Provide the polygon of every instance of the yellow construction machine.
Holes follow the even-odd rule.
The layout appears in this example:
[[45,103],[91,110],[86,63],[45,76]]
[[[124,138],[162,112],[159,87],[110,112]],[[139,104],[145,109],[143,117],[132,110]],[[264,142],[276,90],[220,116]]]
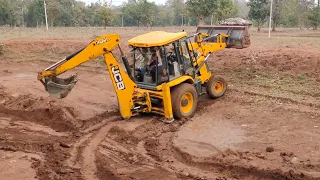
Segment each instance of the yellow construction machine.
[[[229,37],[225,34],[215,34],[209,37],[209,34],[199,33],[187,37],[187,32],[182,32],[172,33],[160,31],[155,31],[132,38],[127,42],[132,49],[130,53],[130,61],[123,53],[119,45],[120,41],[119,35],[115,34],[109,34],[99,37],[92,41],[89,45],[38,73],[38,80],[42,82],[46,90],[52,95],[58,98],[65,98],[78,81],[76,74],[66,79],[56,77],[63,73],[81,64],[98,57],[103,56],[117,96],[119,108],[121,115],[124,119],[143,113],[153,113],[162,115],[162,120],[166,122],[171,122],[175,119],[190,118],[194,115],[196,110],[199,96],[206,92],[213,98],[221,97],[225,93],[227,86],[225,80],[220,77],[215,76],[209,69],[207,60],[212,53],[218,50],[224,49],[227,45],[226,40]],[[117,46],[121,50],[123,63],[118,62],[112,52]],[[207,42],[214,37],[215,42]]]

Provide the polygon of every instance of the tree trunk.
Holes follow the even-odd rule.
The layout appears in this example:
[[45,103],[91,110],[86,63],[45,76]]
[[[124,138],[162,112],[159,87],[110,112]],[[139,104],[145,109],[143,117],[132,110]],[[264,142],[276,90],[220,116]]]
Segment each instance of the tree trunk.
[[272,26],[272,31],[276,31],[276,24],[277,24],[275,20],[274,19]]
[[258,32],[260,32],[261,28],[260,23],[260,19],[258,22]]
[[320,0],[318,0],[318,7],[317,12],[318,10],[317,15],[317,17],[318,21],[316,22],[318,22],[315,28],[315,30],[319,30],[318,29],[319,24],[318,24],[320,21]]
[[199,20],[199,25],[204,25],[205,24],[204,21],[203,17],[200,17]]

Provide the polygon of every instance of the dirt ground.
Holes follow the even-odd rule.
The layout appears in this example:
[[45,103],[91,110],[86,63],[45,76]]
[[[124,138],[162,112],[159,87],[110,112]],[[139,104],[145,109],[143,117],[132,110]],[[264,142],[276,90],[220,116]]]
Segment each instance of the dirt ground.
[[[100,59],[89,62],[76,68],[64,76],[77,72],[80,80],[67,98],[60,100],[50,97],[37,79],[38,72],[89,43],[94,37],[106,33],[118,33],[122,37],[121,45],[126,48],[126,41],[133,36],[155,29],[131,28],[68,28],[52,29],[47,33],[42,29],[12,29],[0,28],[0,42],[5,45],[5,53],[0,57],[0,177],[5,180],[22,179],[86,179],[90,180],[101,179],[159,179],[163,180],[184,179],[214,179],[218,180],[241,179],[255,180],[259,179],[320,179],[320,32],[291,29],[282,29],[272,35],[272,40],[268,39],[267,32],[251,32],[252,46],[245,49],[225,49],[213,55],[208,62],[214,73],[224,78],[228,83],[227,93],[221,99],[211,100],[205,94],[201,97],[195,117],[188,121],[176,121],[171,124],[164,124],[157,115],[139,116],[126,120],[122,120],[117,108],[117,101],[107,70]],[[181,28],[162,28],[168,31],[181,31]],[[193,26],[184,29],[190,33],[196,30]]]

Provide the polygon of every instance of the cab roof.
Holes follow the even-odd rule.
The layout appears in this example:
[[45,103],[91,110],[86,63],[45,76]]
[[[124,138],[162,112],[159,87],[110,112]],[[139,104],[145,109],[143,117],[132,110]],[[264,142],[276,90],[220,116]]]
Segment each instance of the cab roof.
[[162,31],[154,31],[144,34],[140,35],[131,39],[128,41],[129,45],[131,45],[137,47],[147,47],[160,46],[165,45],[169,43],[177,40],[187,36],[187,32],[170,33]]

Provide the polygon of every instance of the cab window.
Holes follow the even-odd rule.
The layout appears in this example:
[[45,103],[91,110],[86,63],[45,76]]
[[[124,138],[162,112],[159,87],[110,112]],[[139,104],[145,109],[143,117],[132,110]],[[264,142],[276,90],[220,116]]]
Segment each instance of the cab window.
[[181,63],[186,74],[193,70],[192,65],[192,60],[189,53],[188,45],[186,41],[181,41],[180,46],[180,55]]
[[168,75],[166,70],[167,68],[167,62],[165,54],[166,52],[164,47],[153,47],[149,48],[136,48],[133,52],[134,62],[133,66],[134,70],[134,78],[136,83],[139,84],[144,84],[150,86],[156,86],[168,80]]

